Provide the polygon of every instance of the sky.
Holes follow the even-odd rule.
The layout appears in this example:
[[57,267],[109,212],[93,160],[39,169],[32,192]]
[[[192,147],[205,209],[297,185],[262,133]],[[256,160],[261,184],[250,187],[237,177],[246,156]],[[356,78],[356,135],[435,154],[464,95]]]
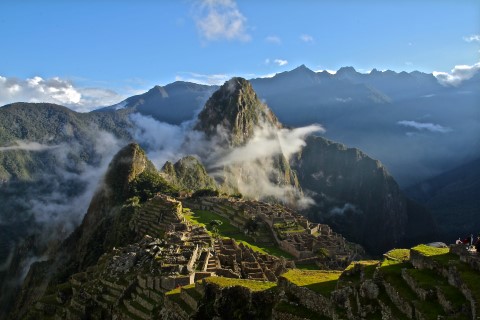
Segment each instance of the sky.
[[1,0],[0,5],[0,105],[22,99],[29,101],[51,100],[69,106],[78,111],[87,111],[96,106],[113,104],[128,96],[142,92],[155,85],[163,85],[179,80],[210,84],[220,84],[232,76],[254,77],[269,76],[304,64],[312,70],[337,70],[343,66],[353,66],[358,72],[369,72],[373,67],[381,70],[437,72],[452,73],[456,65],[470,68],[480,61],[480,2],[467,0],[417,1],[370,0],[362,1],[326,1],[182,0],[178,1],[74,0]]

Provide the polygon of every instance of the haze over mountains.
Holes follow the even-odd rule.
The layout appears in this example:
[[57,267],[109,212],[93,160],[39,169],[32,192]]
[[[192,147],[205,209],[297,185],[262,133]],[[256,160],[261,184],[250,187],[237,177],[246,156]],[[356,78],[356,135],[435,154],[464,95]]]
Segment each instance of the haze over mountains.
[[[259,78],[250,80],[260,99],[266,102],[282,123],[289,126],[299,126],[318,122],[326,129],[325,136],[329,138],[361,149],[371,156],[382,161],[402,187],[406,187],[467,162],[480,156],[479,146],[480,126],[478,104],[480,100],[480,73],[454,86],[442,85],[435,76],[417,71],[409,72],[379,71],[375,69],[366,74],[358,73],[353,67],[345,67],[332,74],[326,71],[314,72],[303,65],[295,69],[278,74],[270,78]],[[123,112],[138,112],[172,124],[177,124],[193,118],[199,107],[217,87],[176,82],[162,87],[157,86],[146,93],[126,100],[116,105],[100,110],[112,110],[122,108]],[[190,106],[185,108],[184,101],[191,101]],[[172,116],[172,110],[178,110]]]

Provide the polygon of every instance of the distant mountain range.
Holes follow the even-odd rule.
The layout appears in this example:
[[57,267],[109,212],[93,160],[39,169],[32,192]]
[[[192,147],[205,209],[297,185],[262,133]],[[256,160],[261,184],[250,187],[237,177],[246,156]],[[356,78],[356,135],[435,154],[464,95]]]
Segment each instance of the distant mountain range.
[[[456,86],[442,86],[433,75],[416,71],[410,72],[379,71],[375,69],[366,74],[360,73],[351,67],[345,67],[332,74],[325,71],[315,72],[303,65],[295,69],[280,73],[270,78],[259,78],[250,80],[260,98],[267,103],[282,123],[288,126],[297,126],[318,122],[326,128],[326,137],[361,149],[374,158],[380,159],[403,187],[409,186],[465,163],[480,156],[480,117],[478,113],[478,102],[480,98],[480,73]],[[99,110],[103,111],[138,112],[172,124],[177,124],[194,118],[200,107],[217,87],[193,84],[186,82],[175,82],[163,87],[156,86],[146,93],[129,98],[118,104]]]
[[472,233],[475,235],[480,234],[480,222],[479,218],[480,206],[480,159],[475,160],[435,177],[422,182],[406,190],[407,194],[412,198],[426,206],[433,214],[438,223],[442,237],[452,241],[460,237],[463,238]]

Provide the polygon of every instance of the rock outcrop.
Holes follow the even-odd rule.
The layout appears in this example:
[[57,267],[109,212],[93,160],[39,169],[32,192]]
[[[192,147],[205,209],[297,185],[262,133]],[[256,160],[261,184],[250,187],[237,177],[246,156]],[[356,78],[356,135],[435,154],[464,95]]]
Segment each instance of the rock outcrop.
[[192,156],[186,156],[179,160],[174,164],[168,161],[164,165],[161,171],[164,174],[167,181],[181,189],[194,192],[201,189],[217,189],[217,185],[213,178],[209,176],[200,160]]

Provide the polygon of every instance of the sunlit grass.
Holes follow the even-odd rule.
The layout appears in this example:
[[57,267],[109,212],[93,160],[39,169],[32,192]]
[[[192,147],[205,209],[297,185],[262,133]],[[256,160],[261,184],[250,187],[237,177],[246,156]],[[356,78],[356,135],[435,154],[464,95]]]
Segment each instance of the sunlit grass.
[[305,287],[313,291],[321,294],[327,297],[336,287],[337,282],[342,272],[338,271],[305,270],[296,269],[292,269],[282,275],[286,279],[290,282],[298,286]]
[[290,259],[294,257],[276,246],[268,246],[260,245],[254,241],[251,237],[247,235],[241,230],[231,224],[228,219],[213,212],[206,210],[197,210],[193,211],[189,210],[184,210],[184,216],[192,224],[205,226],[210,234],[212,235],[212,228],[209,223],[214,220],[218,220],[222,222],[221,226],[217,226],[219,236],[231,238],[251,248],[255,251],[265,254],[269,254],[280,257],[284,257]]
[[237,279],[221,277],[210,277],[203,280],[208,283],[213,283],[223,287],[241,286],[249,289],[252,291],[262,291],[266,290],[271,289],[277,286],[276,282],[260,281],[241,279]]

